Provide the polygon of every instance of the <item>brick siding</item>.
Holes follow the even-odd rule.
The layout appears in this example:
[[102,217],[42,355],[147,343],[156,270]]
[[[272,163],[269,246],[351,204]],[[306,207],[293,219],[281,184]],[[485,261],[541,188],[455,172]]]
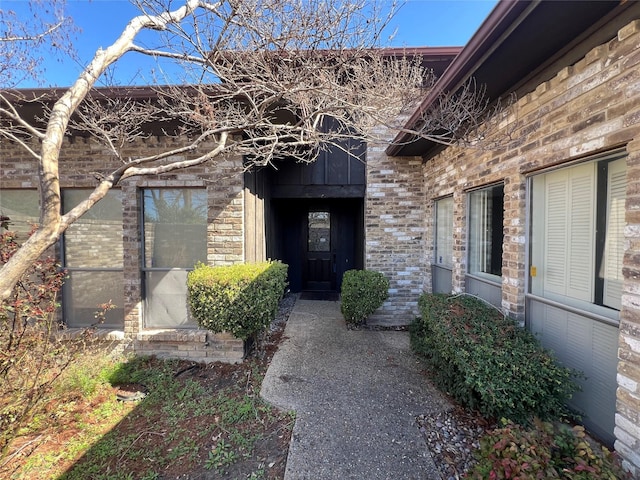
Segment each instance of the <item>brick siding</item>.
[[[472,189],[504,181],[504,235],[502,269],[502,306],[504,313],[523,321],[525,310],[526,247],[526,191],[527,177],[541,169],[579,160],[593,154],[625,146],[627,153],[626,243],[623,264],[624,284],[619,333],[617,405],[616,409],[615,448],[624,457],[626,467],[640,477],[640,344],[640,19],[621,29],[616,38],[592,50],[576,64],[563,69],[518,101],[514,112],[503,120],[501,128],[516,125],[514,142],[498,150],[486,151],[450,147],[434,157],[426,160],[423,171],[425,197],[423,211],[432,216],[433,201],[443,196],[454,195],[454,250],[453,291],[465,291],[466,255],[467,192]],[[433,220],[429,219],[425,236],[426,258],[423,263],[427,290],[434,238]],[[412,163],[410,159],[396,158],[397,165]],[[391,165],[385,167],[390,171],[400,167]]]

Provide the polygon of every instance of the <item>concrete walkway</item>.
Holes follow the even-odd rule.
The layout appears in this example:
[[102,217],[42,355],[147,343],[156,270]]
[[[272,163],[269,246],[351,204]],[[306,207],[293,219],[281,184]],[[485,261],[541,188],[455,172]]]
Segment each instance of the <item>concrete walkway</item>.
[[275,355],[264,379],[261,395],[269,402],[281,408],[297,412],[284,480],[400,479],[440,479],[415,422],[416,415],[446,409],[448,405],[445,399],[427,383],[419,372],[420,366],[410,350],[408,332],[348,330],[340,313],[338,302],[298,300],[287,322],[284,341]]

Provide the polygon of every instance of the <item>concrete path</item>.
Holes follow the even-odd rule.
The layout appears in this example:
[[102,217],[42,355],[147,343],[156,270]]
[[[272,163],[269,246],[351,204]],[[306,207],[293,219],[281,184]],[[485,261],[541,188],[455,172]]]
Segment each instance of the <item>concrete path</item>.
[[427,383],[419,372],[420,366],[410,350],[408,332],[348,330],[340,313],[338,302],[298,300],[289,318],[285,331],[286,338],[275,355],[264,379],[261,395],[269,402],[281,408],[297,412],[284,480],[400,479],[440,479],[415,422],[416,415],[446,409],[448,405],[445,399]]

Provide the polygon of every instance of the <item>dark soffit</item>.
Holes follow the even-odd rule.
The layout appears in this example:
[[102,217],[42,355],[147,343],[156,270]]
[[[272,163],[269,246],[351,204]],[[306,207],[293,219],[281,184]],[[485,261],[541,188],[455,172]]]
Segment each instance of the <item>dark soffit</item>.
[[[640,15],[640,2],[630,1],[515,1],[502,0],[494,9],[469,42],[444,73],[436,85],[436,89],[426,97],[407,123],[408,128],[415,128],[424,112],[428,111],[439,92],[457,91],[465,81],[473,77],[477,84],[486,86],[486,93],[492,101],[513,92],[520,97],[532,90],[539,84],[551,78],[558,70],[579,60],[591,49],[614,37],[619,29],[635,16]],[[428,156],[440,150],[442,146],[425,139],[415,139],[412,135],[400,133],[387,148],[387,154],[394,156]]]

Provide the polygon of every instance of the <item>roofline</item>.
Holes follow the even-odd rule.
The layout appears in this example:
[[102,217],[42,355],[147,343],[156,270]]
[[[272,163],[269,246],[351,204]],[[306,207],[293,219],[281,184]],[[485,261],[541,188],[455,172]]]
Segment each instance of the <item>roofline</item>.
[[[442,92],[456,91],[464,81],[468,79],[482,62],[498,44],[497,40],[519,23],[514,21],[523,14],[522,13],[532,9],[541,0],[528,0],[508,1],[502,0],[494,8],[489,15],[459,54],[456,57],[438,80],[432,89],[405,123],[405,127],[410,130],[430,107]],[[386,154],[390,156],[398,155],[403,146],[414,138],[412,134],[405,132],[399,132],[386,149]]]
[[[188,89],[193,87],[193,85],[142,85],[138,86],[115,86],[95,87],[90,91],[110,97],[116,97],[127,96],[130,98],[152,98],[156,96],[158,91],[167,90],[171,88],[181,88]],[[389,47],[377,49],[371,49],[371,51],[378,51],[387,56],[421,56],[426,59],[437,57],[455,57],[460,54],[464,47],[458,46],[439,46],[435,47],[423,46],[415,47]],[[19,88],[0,89],[0,92],[7,93],[22,97],[26,100],[46,99],[55,100],[61,97],[71,86],[58,87]],[[107,95],[109,91],[113,95]]]
[[[100,97],[119,98],[124,97],[138,99],[148,99],[156,97],[158,91],[165,90],[172,88],[188,88],[191,86],[185,85],[176,85],[172,86],[164,85],[156,86],[125,86],[103,87],[95,87],[90,90],[89,95]],[[72,86],[65,87],[35,88],[28,88],[24,89],[16,88],[0,90],[1,93],[12,95],[18,99],[27,101],[44,100],[55,101],[62,97]]]
[[465,48],[461,46],[439,46],[435,47],[425,46],[416,46],[414,47],[389,47],[381,48],[380,51],[385,55],[398,55],[403,54],[407,55],[438,56],[457,56]]

